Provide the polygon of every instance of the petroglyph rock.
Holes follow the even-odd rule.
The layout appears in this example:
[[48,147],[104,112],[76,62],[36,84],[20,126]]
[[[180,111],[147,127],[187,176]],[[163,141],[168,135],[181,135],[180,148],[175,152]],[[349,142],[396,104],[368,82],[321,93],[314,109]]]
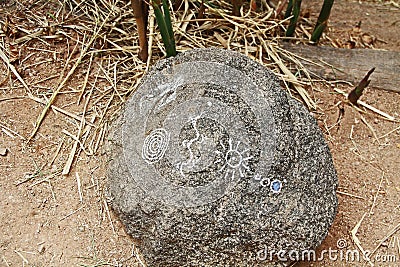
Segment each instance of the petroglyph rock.
[[288,96],[280,87],[275,76],[261,65],[238,53],[219,49],[197,49],[158,62],[144,78],[140,86],[127,103],[123,114],[114,129],[111,161],[109,167],[109,186],[114,208],[118,213],[129,234],[136,240],[147,266],[268,266],[280,250],[299,252],[315,248],[323,241],[336,214],[337,202],[336,194],[337,178],[329,150],[315,120],[302,105]]

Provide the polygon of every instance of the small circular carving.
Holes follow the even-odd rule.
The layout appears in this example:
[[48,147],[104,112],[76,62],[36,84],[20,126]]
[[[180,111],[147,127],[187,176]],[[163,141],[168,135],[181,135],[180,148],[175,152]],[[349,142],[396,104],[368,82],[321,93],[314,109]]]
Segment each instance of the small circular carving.
[[276,179],[274,180],[270,183],[270,187],[273,193],[279,193],[282,189],[282,182],[279,180]]
[[142,156],[145,161],[150,164],[157,162],[163,157],[166,150],[168,146],[169,140],[169,133],[164,129],[160,128],[152,131],[145,139],[142,150]]

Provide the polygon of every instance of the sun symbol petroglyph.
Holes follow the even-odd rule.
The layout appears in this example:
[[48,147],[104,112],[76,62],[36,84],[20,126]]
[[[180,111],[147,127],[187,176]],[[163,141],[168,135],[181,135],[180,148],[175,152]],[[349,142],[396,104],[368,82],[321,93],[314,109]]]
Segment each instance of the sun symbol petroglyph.
[[222,147],[226,153],[217,150],[214,152],[222,156],[218,160],[214,162],[216,164],[223,161],[223,167],[218,171],[225,171],[225,178],[227,178],[230,174],[233,181],[237,172],[239,173],[239,177],[242,178],[245,176],[245,170],[249,170],[248,161],[254,157],[249,154],[249,149],[245,149],[240,151],[239,147],[240,145],[240,141],[237,142],[235,146],[234,145],[232,139],[229,139],[229,146],[227,149],[224,145],[222,141],[219,141]]
[[159,161],[164,155],[165,152],[168,146],[170,135],[166,130],[162,128],[159,128],[154,130],[145,138],[144,143],[142,149],[142,157],[147,163],[152,164]]

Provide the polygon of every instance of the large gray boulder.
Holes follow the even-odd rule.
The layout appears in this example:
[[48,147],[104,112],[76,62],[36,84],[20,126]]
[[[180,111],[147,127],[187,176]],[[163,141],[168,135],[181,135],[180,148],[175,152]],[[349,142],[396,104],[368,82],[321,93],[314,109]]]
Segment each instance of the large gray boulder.
[[136,240],[147,266],[266,266],[275,261],[293,260],[303,252],[314,249],[323,241],[336,214],[337,202],[336,194],[337,178],[329,149],[315,120],[305,108],[282,90],[273,74],[261,65],[238,53],[219,49],[197,49],[158,62],[144,78],[140,86],[127,103],[122,116],[115,125],[111,139],[111,160],[108,168],[109,188],[113,205],[130,235]]

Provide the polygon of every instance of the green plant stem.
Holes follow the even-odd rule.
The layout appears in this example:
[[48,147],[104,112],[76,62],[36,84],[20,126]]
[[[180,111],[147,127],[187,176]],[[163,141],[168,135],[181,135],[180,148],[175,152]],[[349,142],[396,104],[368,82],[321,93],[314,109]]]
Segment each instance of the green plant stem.
[[334,0],[324,0],[317,22],[317,23],[314,29],[311,37],[311,41],[318,43],[319,40],[322,35],[323,32],[327,26],[328,21],[332,7],[334,3]]
[[300,9],[302,0],[292,0],[293,2],[293,16],[291,20],[290,19],[290,23],[286,32],[286,36],[288,37],[293,36],[296,26],[298,18],[300,14]]
[[[168,3],[168,0],[163,0],[163,8],[165,21],[169,35],[170,40],[171,44],[174,48],[175,51],[175,41],[174,36],[171,19]],[[173,56],[177,55],[176,54],[176,50],[174,53],[175,53]]]
[[166,49],[167,57],[175,56],[177,54],[176,51],[176,47],[173,32],[171,20],[169,10],[168,4],[167,4],[166,0],[161,0],[163,1],[162,6],[163,4],[164,13],[161,11],[160,6],[160,2],[158,1],[152,0],[152,4],[156,18],[160,31],[164,45],[165,49]]
[[288,3],[287,9],[286,9],[284,17],[285,19],[289,18],[292,12],[293,6],[293,0],[289,0]]

